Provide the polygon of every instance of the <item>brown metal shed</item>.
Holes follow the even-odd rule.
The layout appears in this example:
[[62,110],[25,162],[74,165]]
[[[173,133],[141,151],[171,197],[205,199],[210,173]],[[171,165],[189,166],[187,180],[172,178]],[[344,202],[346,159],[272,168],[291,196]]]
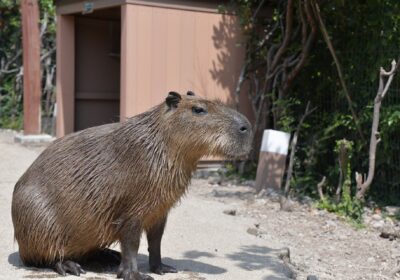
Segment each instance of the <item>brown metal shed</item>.
[[[91,2],[74,0],[56,0],[57,11],[57,137],[91,126],[122,120],[142,112],[164,100],[168,91],[172,90],[185,93],[188,89],[210,99],[218,99],[233,105],[235,87],[244,56],[244,46],[236,16],[218,14],[218,5],[221,1],[188,1],[168,0],[164,1],[126,0],[99,0]],[[247,99],[244,95],[239,109],[248,115],[250,111]]]

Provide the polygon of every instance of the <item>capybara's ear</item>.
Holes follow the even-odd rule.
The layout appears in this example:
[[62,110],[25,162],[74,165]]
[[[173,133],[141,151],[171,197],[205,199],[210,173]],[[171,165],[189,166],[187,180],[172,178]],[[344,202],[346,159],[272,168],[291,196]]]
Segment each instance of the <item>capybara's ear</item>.
[[177,108],[178,103],[179,103],[182,98],[180,94],[176,92],[172,91],[170,91],[166,99],[166,104],[167,104],[169,108]]
[[195,93],[193,91],[189,91],[188,90],[187,95],[191,96],[195,96]]

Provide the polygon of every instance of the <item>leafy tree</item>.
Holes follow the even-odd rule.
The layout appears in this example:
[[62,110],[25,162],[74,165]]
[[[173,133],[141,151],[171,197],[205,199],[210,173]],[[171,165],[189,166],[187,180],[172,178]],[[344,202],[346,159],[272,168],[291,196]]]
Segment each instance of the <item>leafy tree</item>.
[[[301,27],[300,13],[306,11],[300,8],[307,4],[318,3],[321,9],[320,13],[339,61],[352,103],[349,103],[339,78],[335,63],[318,26],[315,42],[309,50],[306,62],[283,95],[278,93],[282,89],[281,77],[276,78],[276,87],[261,93],[269,102],[268,106],[262,109],[267,113],[265,128],[270,128],[293,131],[308,101],[317,109],[306,121],[298,147],[292,184],[298,192],[317,195],[317,184],[323,176],[327,176],[328,193],[334,194],[339,176],[339,171],[335,149],[336,141],[346,138],[353,143],[353,155],[349,164],[351,168],[351,194],[356,184],[354,176],[355,171],[368,169],[368,137],[371,126],[373,102],[378,85],[378,71],[380,66],[389,65],[391,60],[399,58],[400,29],[400,2],[395,0],[363,0],[351,1],[339,0],[333,1],[301,0],[293,2],[295,14],[294,29]],[[242,83],[250,83],[250,96],[254,94],[262,84],[266,66],[263,64],[271,47],[282,42],[286,28],[274,29],[274,22],[285,27],[286,12],[290,1],[268,1],[234,0],[244,33],[247,37],[247,59],[252,61],[246,70]],[[375,199],[395,203],[400,193],[400,134],[400,98],[398,94],[399,78],[397,76],[382,107],[380,127],[382,141],[378,147],[376,173],[370,195]],[[301,52],[305,41],[293,38],[282,61]],[[351,107],[358,119],[360,130],[350,109]],[[314,25],[310,22],[308,31]],[[258,152],[257,146],[254,152]]]

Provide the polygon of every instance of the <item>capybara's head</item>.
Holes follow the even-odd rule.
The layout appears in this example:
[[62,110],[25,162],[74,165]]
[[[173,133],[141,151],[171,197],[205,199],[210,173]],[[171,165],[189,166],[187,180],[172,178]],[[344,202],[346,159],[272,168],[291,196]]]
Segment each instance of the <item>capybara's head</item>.
[[218,101],[207,100],[196,96],[193,92],[189,91],[186,95],[181,95],[175,92],[170,92],[165,101],[163,118],[168,125],[166,129],[170,140],[174,142],[174,146],[182,151],[198,156],[208,155],[228,157],[229,158],[241,158],[247,155],[251,149],[252,137],[252,131],[251,124],[245,116]]

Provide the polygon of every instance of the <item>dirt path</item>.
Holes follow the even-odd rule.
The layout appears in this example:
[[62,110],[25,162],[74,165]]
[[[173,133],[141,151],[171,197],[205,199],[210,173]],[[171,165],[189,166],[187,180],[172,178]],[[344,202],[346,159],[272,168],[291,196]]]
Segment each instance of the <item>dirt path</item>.
[[[280,206],[276,199],[266,198],[256,198],[252,188],[233,186],[223,187],[221,186],[209,192],[206,196],[231,205],[237,204],[230,210],[236,210],[238,216],[255,218],[257,222],[248,232],[268,242],[266,246],[273,244],[279,244],[290,248],[291,262],[297,272],[297,279],[305,279],[309,275],[317,275],[318,279],[337,280],[356,280],[367,279],[371,280],[400,279],[400,275],[391,273],[400,263],[400,240],[392,241],[379,237],[380,231],[376,230],[369,226],[362,229],[356,229],[337,215],[316,209],[304,204],[294,203],[292,212],[279,211]],[[400,223],[395,221],[395,227],[400,228]]]
[[[167,227],[163,242],[163,254],[165,263],[176,266],[180,273],[161,276],[152,275],[156,279],[183,279],[225,279],[229,280],[242,279],[258,279],[269,280],[288,279],[290,272],[278,257],[280,247],[279,245],[246,233],[247,229],[253,226],[256,220],[250,217],[228,216],[222,212],[232,206],[228,203],[223,203],[207,196],[211,190],[205,181],[195,180],[188,194],[172,212]],[[60,277],[51,270],[26,269],[21,263],[18,253],[18,246],[13,240],[13,230],[10,212],[13,187],[17,180],[40,152],[41,148],[28,148],[12,143],[12,133],[0,131],[0,213],[1,217],[0,240],[0,279],[47,279]],[[115,279],[115,274],[111,271],[99,273],[89,272],[82,277],[85,279]],[[140,270],[144,272],[147,270],[147,252],[144,237],[140,249]],[[77,279],[76,277],[70,276],[62,279]]]

